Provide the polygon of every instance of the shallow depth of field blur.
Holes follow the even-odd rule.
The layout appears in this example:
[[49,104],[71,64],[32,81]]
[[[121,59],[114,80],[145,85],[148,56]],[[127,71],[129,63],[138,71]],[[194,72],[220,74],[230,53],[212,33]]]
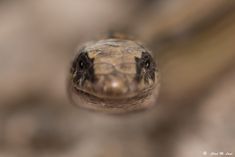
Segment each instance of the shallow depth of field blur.
[[[212,156],[212,153],[220,153],[216,156],[235,155],[235,25],[235,1],[223,0],[155,0],[148,1],[142,0],[76,0],[43,0],[39,1],[23,0],[0,0],[0,157],[158,157],[189,157]],[[66,80],[70,63],[76,47],[83,42],[98,38],[111,30],[121,31],[132,35],[146,44],[153,52],[159,65],[161,74],[161,88],[160,95],[155,108],[142,113],[118,116],[107,115],[85,111],[75,107],[68,100],[66,90]]]

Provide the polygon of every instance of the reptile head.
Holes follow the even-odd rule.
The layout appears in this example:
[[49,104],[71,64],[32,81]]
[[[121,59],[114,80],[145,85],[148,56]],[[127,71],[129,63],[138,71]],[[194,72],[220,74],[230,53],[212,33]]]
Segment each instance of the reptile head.
[[128,40],[112,39],[102,40],[88,43],[84,45],[78,50],[71,66],[69,84],[70,96],[74,103],[85,108],[109,112],[120,112],[143,109],[153,105],[152,101],[158,92],[158,84],[159,80],[158,75],[158,70],[155,62],[151,54],[151,52],[142,45],[140,43]]

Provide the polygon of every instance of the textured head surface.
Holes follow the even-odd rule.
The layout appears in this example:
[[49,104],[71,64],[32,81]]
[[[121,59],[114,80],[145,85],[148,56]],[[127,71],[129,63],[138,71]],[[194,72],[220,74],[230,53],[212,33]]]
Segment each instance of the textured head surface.
[[159,81],[158,76],[158,70],[155,62],[152,57],[151,52],[139,43],[131,40],[113,39],[106,39],[87,43],[78,50],[71,69],[70,92],[72,100],[78,105],[86,108],[105,111],[119,112],[142,109],[152,105],[149,101],[152,96],[156,94],[157,86]]

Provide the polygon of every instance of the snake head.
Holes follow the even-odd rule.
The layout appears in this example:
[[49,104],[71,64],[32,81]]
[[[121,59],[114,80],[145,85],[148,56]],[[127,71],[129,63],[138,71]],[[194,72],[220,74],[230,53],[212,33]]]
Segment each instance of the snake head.
[[81,48],[77,51],[70,70],[69,89],[69,95],[73,103],[81,107],[98,111],[102,111],[110,113],[120,113],[144,109],[154,105],[158,91],[159,82],[158,69],[157,65],[150,51],[141,44],[135,41],[119,39],[105,39],[84,44]]

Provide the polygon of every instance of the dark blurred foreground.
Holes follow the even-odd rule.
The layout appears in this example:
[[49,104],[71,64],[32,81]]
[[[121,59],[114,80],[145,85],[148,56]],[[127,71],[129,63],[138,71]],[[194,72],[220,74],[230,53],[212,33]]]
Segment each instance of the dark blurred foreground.
[[[93,0],[81,1],[64,0],[59,1],[53,0],[34,1],[24,0],[19,1],[13,0],[7,1],[1,0],[0,5],[0,140],[0,157],[48,157],[112,157],[154,157],[158,156],[169,157],[191,157],[210,156],[214,153],[221,153],[217,156],[235,155],[235,69],[235,2],[222,0],[163,0],[153,1],[135,0],[125,1],[103,0],[97,1]],[[65,83],[69,65],[74,50],[79,43],[92,39],[110,30],[120,30],[132,34],[147,43],[156,55],[160,66],[162,77],[161,94],[157,105],[153,110],[137,114],[114,116],[87,112],[72,106],[67,99]]]

